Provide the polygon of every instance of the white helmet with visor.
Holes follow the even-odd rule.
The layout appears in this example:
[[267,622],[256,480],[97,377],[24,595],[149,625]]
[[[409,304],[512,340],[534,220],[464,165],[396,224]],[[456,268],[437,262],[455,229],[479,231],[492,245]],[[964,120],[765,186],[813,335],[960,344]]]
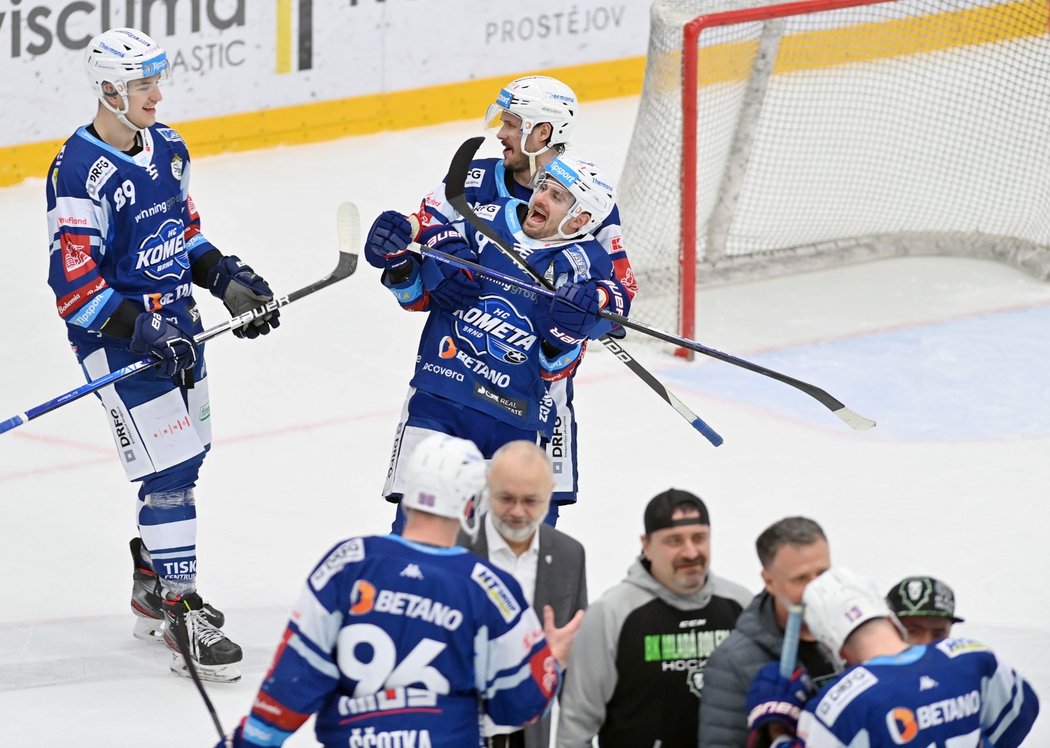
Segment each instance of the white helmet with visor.
[[[598,167],[593,163],[579,159],[562,156],[554,159],[544,167],[537,184],[537,191],[542,188],[544,181],[552,180],[571,194],[576,200],[558,226],[558,236],[563,239],[570,239],[576,236],[589,233],[599,226],[610,214],[615,204],[615,191],[613,186],[601,173]],[[565,228],[568,222],[585,212],[589,214],[589,220],[570,235],[566,235]]]
[[[503,112],[508,112],[521,118],[521,149],[524,154],[534,157],[557,145],[568,143],[574,126],[574,119],[578,106],[577,97],[571,88],[557,79],[545,76],[530,76],[514,80],[499,92],[496,102],[488,107],[485,119],[485,129],[499,128]],[[526,142],[531,132],[542,123],[549,123],[553,131],[546,145],[533,153],[528,150]]]
[[[147,90],[153,86],[168,83],[171,78],[169,61],[165,52],[157,43],[144,33],[132,28],[114,28],[95,36],[88,44],[85,62],[86,71],[94,93],[106,108],[113,112],[126,127],[138,131],[144,129],[131,123],[126,116],[129,109],[128,94]],[[119,108],[110,101],[118,96],[123,106]]]

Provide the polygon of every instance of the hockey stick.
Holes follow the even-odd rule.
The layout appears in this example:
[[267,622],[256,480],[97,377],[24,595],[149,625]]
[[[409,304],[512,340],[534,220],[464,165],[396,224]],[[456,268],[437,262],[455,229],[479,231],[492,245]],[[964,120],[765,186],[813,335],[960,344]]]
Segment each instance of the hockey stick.
[[787,679],[791,677],[795,670],[796,666],[803,611],[803,606],[799,604],[791,604],[788,609],[788,614],[779,663],[779,673],[781,677]]
[[[825,391],[815,386],[753,363],[708,347],[694,341],[657,329],[606,310],[599,310],[599,316],[643,333],[764,375],[793,386],[818,400],[848,425],[855,429],[863,430],[874,426],[875,422],[852,411]],[[452,256],[436,250],[424,249],[424,253],[438,261],[464,269],[497,282],[511,285],[547,298],[554,298],[555,292],[541,286],[533,285],[521,279],[458,257]]]
[[[540,284],[551,291],[555,287],[531,266],[480,218],[476,215],[464,196],[466,175],[473,158],[484,137],[475,137],[464,142],[453,156],[446,179],[446,195],[453,206],[469,223],[491,240],[499,251],[510,259]],[[625,348],[609,335],[604,335],[599,340],[615,357],[623,363],[687,421],[713,445],[717,447],[723,443],[723,438],[706,422],[694,413],[639,362],[629,354]]]
[[[205,330],[194,337],[194,343],[200,344],[217,336],[250,323],[254,319],[299,300],[350,276],[355,271],[358,259],[357,250],[360,240],[360,221],[356,205],[348,202],[340,205],[337,212],[337,221],[339,232],[339,257],[336,267],[325,277],[285,296],[275,297],[266,304]],[[148,357],[100,377],[0,423],[0,433],[6,432],[102,388],[125,379],[151,367],[157,363],[157,358]]]
[[188,631],[183,631],[180,637],[176,631],[172,631],[180,648],[183,659],[192,680],[203,700],[218,733],[221,743],[226,737],[216,710],[207,693],[189,652]]
[[[876,422],[854,412],[821,388],[732,355],[703,345],[695,341],[663,331],[605,310],[600,310],[600,316],[623,326],[679,346],[777,380],[796,388],[817,400],[852,428],[860,430],[874,427]],[[479,136],[464,142],[455,155],[446,178],[446,195],[454,207],[479,231],[500,247],[503,240],[495,231],[472,211],[463,194],[466,172],[470,162],[484,138]],[[520,282],[505,276],[503,280],[521,286]],[[543,295],[552,297],[553,293],[545,288]]]

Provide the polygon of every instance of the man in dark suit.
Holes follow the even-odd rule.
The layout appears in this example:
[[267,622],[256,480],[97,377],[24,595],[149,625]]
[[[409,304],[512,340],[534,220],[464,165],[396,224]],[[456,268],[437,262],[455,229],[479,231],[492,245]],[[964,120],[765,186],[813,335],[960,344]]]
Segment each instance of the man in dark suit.
[[[521,586],[525,596],[542,620],[573,633],[579,627],[587,601],[584,549],[580,543],[545,523],[554,484],[550,460],[542,449],[529,441],[514,441],[505,445],[493,455],[488,472],[489,505],[480,519],[480,526],[474,540],[460,532],[459,543],[515,577]],[[551,721],[549,715],[523,729],[485,722],[486,745],[492,748],[549,748]]]

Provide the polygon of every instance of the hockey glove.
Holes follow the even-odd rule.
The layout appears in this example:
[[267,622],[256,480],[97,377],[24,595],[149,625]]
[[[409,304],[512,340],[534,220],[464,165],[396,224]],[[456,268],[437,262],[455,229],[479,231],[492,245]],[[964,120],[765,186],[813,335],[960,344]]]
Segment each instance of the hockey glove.
[[748,737],[747,748],[766,748],[772,744],[775,734],[770,735],[770,728],[779,724],[778,733],[792,736],[796,734],[799,717],[806,703],[813,693],[812,681],[804,667],[798,667],[790,678],[782,678],[779,673],[779,662],[773,661],[762,667],[755,676],[746,697],[746,706],[748,714]]
[[373,223],[365,242],[365,257],[369,264],[380,269],[391,268],[409,259],[407,249],[413,238],[411,225],[405,216],[395,211],[385,211],[378,216]]
[[[266,281],[238,258],[232,255],[223,257],[208,273],[207,284],[212,294],[222,300],[228,311],[235,317],[260,307],[273,299],[273,293]],[[279,327],[279,310],[275,309],[253,319],[250,323],[233,329],[234,336],[252,339],[269,333],[270,329]]]
[[[431,304],[450,311],[469,307],[478,299],[482,286],[473,275],[450,264],[441,262],[425,256],[422,265],[422,283],[429,294]],[[427,249],[437,250],[449,255],[477,263],[478,258],[459,232],[448,226],[436,226],[421,237]]]
[[558,288],[547,314],[549,321],[546,337],[568,344],[576,344],[594,336],[602,320],[599,312],[607,308],[621,315],[625,314],[628,304],[626,297],[618,283],[608,280],[596,280],[592,279],[576,283],[567,283]]
[[164,377],[174,377],[177,372],[192,368],[197,360],[197,348],[191,335],[163,318],[159,313],[143,313],[136,318],[133,335],[129,347],[132,352],[151,355],[159,359],[156,366]]

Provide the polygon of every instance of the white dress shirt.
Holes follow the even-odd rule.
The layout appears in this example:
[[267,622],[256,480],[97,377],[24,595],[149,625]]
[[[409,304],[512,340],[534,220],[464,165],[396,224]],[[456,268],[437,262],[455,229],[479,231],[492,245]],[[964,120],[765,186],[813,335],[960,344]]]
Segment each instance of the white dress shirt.
[[[528,548],[518,557],[493,525],[491,512],[487,512],[483,524],[488,550],[488,560],[494,566],[509,573],[517,580],[530,607],[533,605],[539,555],[539,529],[534,533]],[[485,714],[483,720],[483,732],[486,737],[519,731],[521,727],[504,726],[496,724]]]

